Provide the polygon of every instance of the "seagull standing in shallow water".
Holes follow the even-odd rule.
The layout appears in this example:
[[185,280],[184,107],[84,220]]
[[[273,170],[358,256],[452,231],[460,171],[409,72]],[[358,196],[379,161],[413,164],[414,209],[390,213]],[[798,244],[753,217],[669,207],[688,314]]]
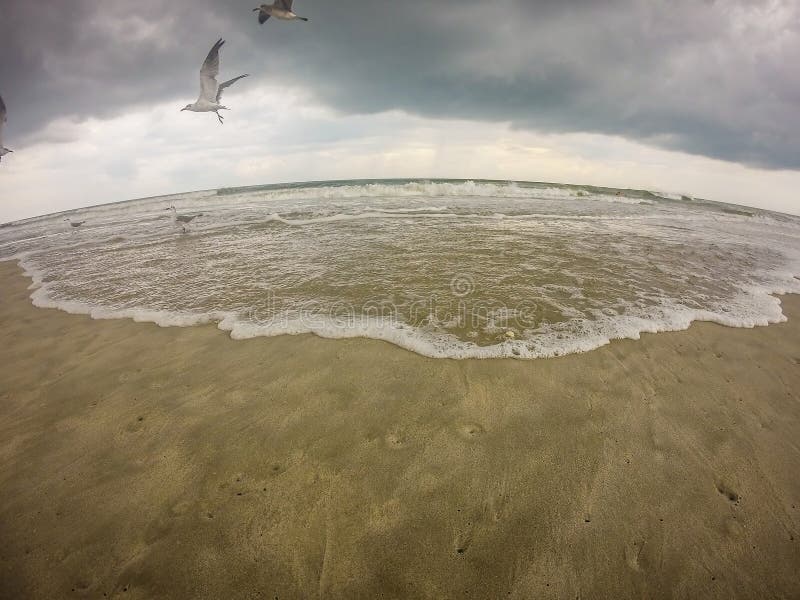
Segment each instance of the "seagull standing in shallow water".
[[177,213],[176,209],[173,205],[166,210],[171,210],[173,213],[173,221],[177,224],[182,225],[182,232],[187,233],[186,225],[198,217],[203,216],[202,213],[194,215],[182,215]]
[[263,4],[252,10],[259,12],[258,19],[262,25],[272,16],[278,19],[285,20],[297,20],[308,21],[308,19],[297,15],[292,11],[293,0],[274,0],[273,5]]
[[2,156],[13,151],[9,149],[4,147],[2,143],[2,131],[4,124],[7,120],[6,115],[6,107],[1,96],[0,99],[0,161]]
[[219,114],[218,110],[230,110],[229,108],[220,104],[223,90],[240,79],[249,76],[246,74],[238,76],[219,85],[216,79],[219,72],[219,50],[225,42],[220,38],[209,52],[201,68],[200,73],[201,92],[197,101],[184,107],[181,111],[187,110],[194,112],[215,112],[221,124],[223,123],[223,117]]

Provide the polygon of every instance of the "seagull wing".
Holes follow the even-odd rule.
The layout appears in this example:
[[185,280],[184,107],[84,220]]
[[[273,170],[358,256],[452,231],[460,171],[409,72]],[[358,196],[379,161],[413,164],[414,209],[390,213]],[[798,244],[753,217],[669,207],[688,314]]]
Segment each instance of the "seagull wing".
[[6,107],[1,96],[0,98],[0,149],[4,148],[3,147],[2,140],[2,134],[3,126],[7,119],[6,116]]
[[262,10],[259,13],[258,17],[259,23],[263,25],[270,17],[270,14]]
[[292,8],[293,0],[276,0],[275,3],[276,6],[283,9],[288,11],[292,11]]
[[222,83],[218,87],[216,98],[216,102],[219,103],[223,94],[224,89],[228,87],[237,81],[248,76],[248,74],[244,74]]
[[216,101],[218,86],[216,79],[219,72],[219,51],[225,40],[219,39],[210,50],[201,68],[200,73],[201,92],[199,99],[212,103]]

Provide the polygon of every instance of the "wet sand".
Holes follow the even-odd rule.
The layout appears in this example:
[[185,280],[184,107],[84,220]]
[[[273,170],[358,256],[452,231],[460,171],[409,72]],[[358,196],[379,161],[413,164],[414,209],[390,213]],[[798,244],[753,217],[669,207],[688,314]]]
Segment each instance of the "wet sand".
[[701,323],[684,332],[645,335],[641,341],[620,341],[590,353],[549,360],[456,361],[427,359],[380,341],[324,340],[309,335],[234,341],[212,326],[178,329],[123,321],[100,321],[31,306],[25,279],[13,263],[0,263],[0,598],[722,598],[800,598],[800,296],[782,298],[790,322],[749,331]]

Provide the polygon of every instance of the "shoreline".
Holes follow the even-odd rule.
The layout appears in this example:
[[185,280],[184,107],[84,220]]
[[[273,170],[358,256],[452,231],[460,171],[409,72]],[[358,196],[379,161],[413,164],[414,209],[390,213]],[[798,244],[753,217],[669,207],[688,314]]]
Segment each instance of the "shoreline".
[[[537,355],[530,345],[534,340],[521,339],[491,345],[462,348],[460,355],[442,354],[441,346],[434,341],[411,337],[407,332],[408,325],[397,327],[392,323],[374,325],[381,334],[367,333],[363,319],[361,325],[362,333],[332,331],[323,327],[308,330],[308,326],[287,323],[276,333],[262,333],[269,326],[239,321],[234,314],[221,313],[190,315],[161,311],[138,309],[114,310],[74,301],[55,301],[46,296],[41,274],[24,266],[22,258],[12,258],[0,263],[13,262],[18,272],[31,281],[29,299],[36,308],[57,310],[67,314],[87,316],[93,320],[127,320],[137,323],[151,323],[163,328],[182,327],[213,326],[235,340],[307,335],[330,340],[369,340],[385,342],[422,357],[438,360],[537,360],[557,358],[591,352],[620,341],[639,341],[643,335],[686,331],[698,323],[709,323],[737,329],[750,329],[778,324],[788,320],[783,310],[782,298],[800,295],[789,292],[779,293],[763,293],[764,297],[773,302],[781,317],[761,317],[746,324],[731,325],[729,319],[702,310],[692,316],[683,315],[678,324],[653,331],[642,329],[617,337],[600,336],[589,344],[584,340],[571,340],[572,346],[567,349],[553,350]],[[713,315],[702,317],[701,312]]]
[[14,262],[0,263],[0,515],[0,598],[107,597],[375,597],[652,597],[800,597],[800,445],[800,295],[780,296],[786,322],[749,330],[696,321],[688,329],[614,341],[593,351],[550,359],[435,360],[371,338],[325,339],[311,334],[234,340],[214,325],[166,328],[125,320],[97,320],[30,304],[28,282]]

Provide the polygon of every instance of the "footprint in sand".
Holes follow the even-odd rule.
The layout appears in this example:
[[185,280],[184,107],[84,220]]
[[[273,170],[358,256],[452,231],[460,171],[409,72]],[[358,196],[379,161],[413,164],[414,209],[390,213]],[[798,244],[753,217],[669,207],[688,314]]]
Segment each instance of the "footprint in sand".
[[463,555],[468,549],[472,543],[473,535],[473,528],[470,526],[457,532],[454,539],[454,550],[457,555]]
[[736,518],[737,517],[733,516],[725,519],[724,524],[725,530],[728,535],[734,537],[741,537],[744,533],[743,527]]
[[484,427],[479,424],[475,423],[465,423],[458,426],[459,433],[466,439],[474,439],[480,436],[485,433]]
[[185,514],[192,508],[192,502],[185,500],[184,501],[180,501],[171,507],[170,511],[173,516],[181,516]]
[[387,447],[391,449],[399,449],[403,448],[406,444],[405,436],[398,432],[391,432],[385,436],[385,442]]
[[642,567],[640,563],[640,557],[645,544],[644,540],[637,540],[630,543],[626,544],[624,552],[625,558],[628,565],[633,571],[641,571]]
[[145,426],[144,421],[144,417],[140,415],[136,417],[136,419],[131,421],[127,423],[125,427],[125,431],[129,433],[137,433],[143,430]]
[[499,484],[496,488],[491,490],[484,504],[484,512],[492,521],[496,523],[508,516],[509,512],[510,488],[507,477],[503,477]]
[[716,485],[717,491],[728,499],[731,503],[738,504],[740,499],[740,495],[736,492],[729,486],[725,482],[719,481]]

